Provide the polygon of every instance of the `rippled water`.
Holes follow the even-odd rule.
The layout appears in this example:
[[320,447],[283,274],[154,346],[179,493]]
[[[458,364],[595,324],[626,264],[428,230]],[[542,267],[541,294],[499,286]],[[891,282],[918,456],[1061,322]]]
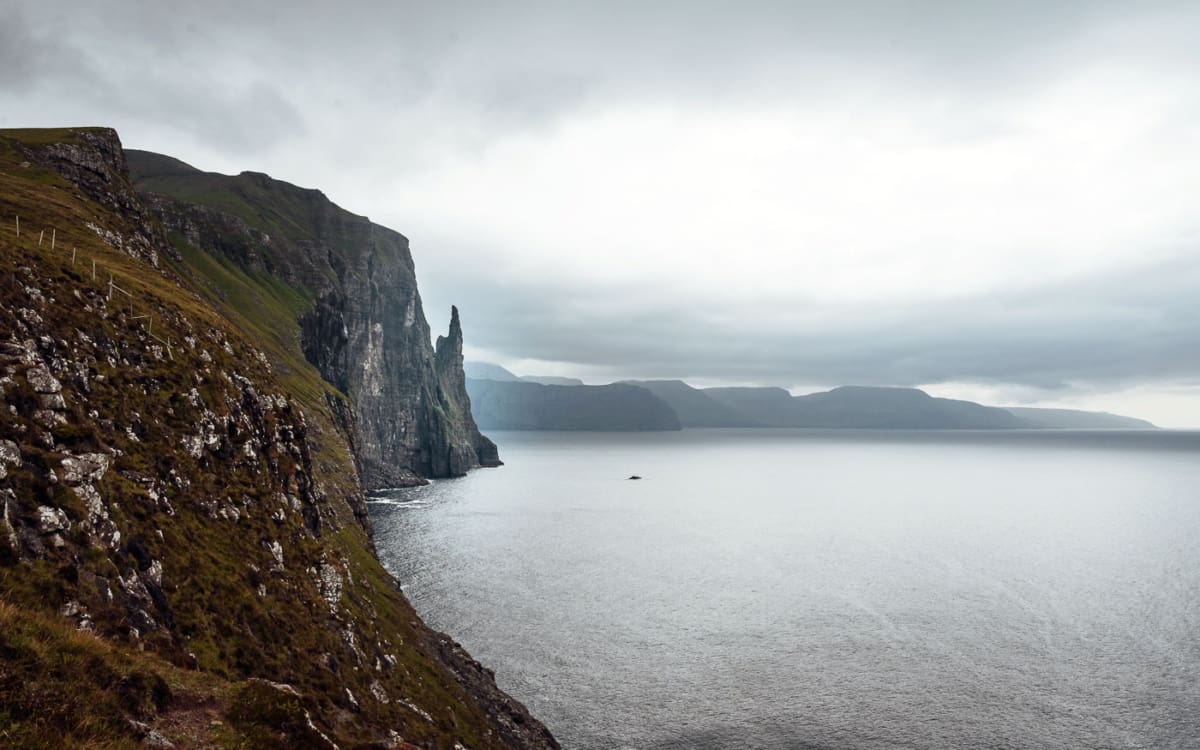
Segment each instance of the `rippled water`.
[[725,430],[646,434],[502,433],[495,435],[507,466],[395,494],[372,505],[380,554],[428,623],[453,635],[496,672],[500,685],[522,700],[571,748],[1198,748],[1200,732],[1200,433],[847,433]]

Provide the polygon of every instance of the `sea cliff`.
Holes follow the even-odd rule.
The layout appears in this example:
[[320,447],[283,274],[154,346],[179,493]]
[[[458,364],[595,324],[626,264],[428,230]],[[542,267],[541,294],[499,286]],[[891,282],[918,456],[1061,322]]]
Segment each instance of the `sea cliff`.
[[[170,157],[134,150],[127,151],[133,183],[197,277],[220,287],[222,274],[209,269],[211,257],[235,268],[260,297],[277,297],[298,328],[289,334],[324,380],[348,397],[354,414],[357,468],[367,489],[417,483],[421,478],[457,476],[476,466],[498,464],[497,448],[476,430],[468,410],[447,409],[450,404],[466,401],[465,389],[451,394],[442,386],[455,383],[453,373],[438,371],[407,237],[336,206],[318,190],[304,189],[253,171],[231,176],[203,172]],[[283,346],[295,348],[294,341],[282,341]]]
[[[491,674],[449,638],[426,628],[373,553],[363,487],[449,475],[498,460],[493,446],[474,429],[461,376],[461,326],[455,313],[449,335],[435,354],[417,294],[411,258],[403,238],[342,211],[319,195],[256,175],[240,175],[231,189],[205,184],[205,201],[149,194],[131,181],[119,139],[110,128],[0,131],[0,255],[8,270],[0,279],[0,746],[213,747],[558,747],[549,732],[496,686]],[[254,222],[237,214],[249,206],[262,213]]]

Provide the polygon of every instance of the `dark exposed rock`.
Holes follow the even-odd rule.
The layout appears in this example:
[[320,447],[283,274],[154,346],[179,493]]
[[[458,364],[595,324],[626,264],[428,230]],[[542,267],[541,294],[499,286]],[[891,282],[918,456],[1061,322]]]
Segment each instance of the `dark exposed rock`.
[[473,695],[478,697],[494,726],[498,728],[501,739],[505,746],[516,748],[560,748],[558,743],[544,725],[530,714],[524,705],[499,689],[496,684],[493,671],[471,657],[461,645],[444,634],[432,633],[433,646],[456,680]]
[[[355,416],[352,406],[341,396],[327,393],[325,399],[334,423],[340,434],[344,436],[352,456],[359,455],[357,440],[358,431],[355,422]],[[367,505],[364,496],[360,494],[355,496],[350,503],[351,509],[360,526],[367,532],[369,538],[373,538],[373,529]]]

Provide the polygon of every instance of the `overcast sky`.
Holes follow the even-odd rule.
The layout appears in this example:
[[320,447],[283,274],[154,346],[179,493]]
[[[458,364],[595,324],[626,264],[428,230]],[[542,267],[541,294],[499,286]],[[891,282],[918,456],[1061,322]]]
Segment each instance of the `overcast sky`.
[[470,357],[495,361],[522,373],[577,375],[595,383],[623,377],[679,377],[698,384],[757,383],[807,390],[848,383],[922,386],[936,395],[1120,411],[1172,426],[1200,425],[1200,3],[1086,2],[571,2],[116,2],[0,1],[0,127],[102,124],[117,127],[126,145],[169,153],[203,169],[235,173],[250,168],[311,188],[410,237],[430,325],[444,328],[452,301],[461,308]]

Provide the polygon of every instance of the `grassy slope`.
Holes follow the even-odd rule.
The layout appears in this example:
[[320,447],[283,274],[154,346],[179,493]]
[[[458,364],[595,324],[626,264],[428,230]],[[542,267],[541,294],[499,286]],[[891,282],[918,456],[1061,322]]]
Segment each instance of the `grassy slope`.
[[131,731],[130,720],[148,722],[164,727],[162,734],[182,741],[180,732],[165,728],[172,725],[188,731],[188,739],[212,746],[234,748],[245,744],[240,733],[217,718],[227,712],[234,685],[202,672],[181,669],[145,653],[122,649],[90,633],[78,630],[60,618],[0,601],[0,726],[0,746],[28,748],[51,747],[116,749],[142,747],[139,732]]
[[[26,268],[50,303],[39,310],[49,326],[65,339],[80,331],[130,353],[151,346],[142,324],[117,311],[97,316],[109,275],[138,298],[138,310],[157,314],[155,333],[178,343],[190,331],[220,335],[239,353],[260,346],[295,367],[277,377],[251,358],[207,347],[217,371],[241,371],[257,383],[279,386],[303,404],[316,435],[318,470],[336,512],[328,532],[314,539],[293,519],[280,532],[264,513],[252,513],[236,526],[204,517],[196,509],[203,502],[241,496],[265,505],[272,491],[258,471],[195,466],[166,446],[194,425],[181,399],[204,366],[195,353],[175,349],[176,360],[140,359],[131,366],[94,362],[95,385],[86,401],[118,425],[136,423],[146,430],[138,442],[100,426],[76,408],[67,426],[55,429],[54,440],[78,452],[110,446],[124,453],[99,486],[127,538],[137,538],[164,567],[164,590],[172,605],[174,632],[133,641],[121,635],[122,613],[110,610],[81,582],[101,575],[113,579],[133,564],[126,548],[106,553],[78,537],[68,540],[77,553],[35,561],[0,560],[0,594],[4,658],[0,681],[0,745],[14,747],[67,746],[126,747],[136,738],[129,725],[113,717],[146,717],[171,735],[172,717],[183,709],[169,700],[161,707],[130,709],[109,693],[121,678],[137,672],[148,682],[184,686],[221,716],[246,688],[245,678],[259,675],[297,685],[311,703],[318,725],[348,745],[380,736],[381,727],[395,728],[408,739],[448,747],[458,740],[473,748],[499,746],[479,708],[426,653],[431,636],[369,550],[338,494],[354,492],[348,454],[319,395],[328,387],[294,356],[288,327],[278,325],[303,303],[302,295],[191,253],[188,267],[204,269],[200,289],[221,298],[221,312],[170,272],[159,273],[102,242],[83,222],[98,222],[116,232],[132,231],[123,217],[108,214],[54,172],[24,165],[10,138],[27,143],[70,142],[71,132],[0,131],[0,263],[6,268],[0,294],[8,313],[26,301],[17,271]],[[6,480],[18,496],[18,513],[30,514],[38,503],[62,506],[73,519],[84,516],[78,500],[45,479],[63,455],[27,440],[27,418],[0,413],[0,437],[16,437],[25,463]],[[354,582],[342,594],[337,619],[354,631],[367,662],[360,668],[347,658],[342,633],[321,613],[327,605],[301,566],[321,559],[333,559]],[[175,468],[191,484],[174,499],[179,513],[168,519],[148,506],[145,489],[128,476],[163,476]],[[248,563],[266,571],[271,563],[259,540],[282,535],[293,570],[283,578],[264,576],[270,593],[259,597]],[[224,747],[270,746],[270,733],[254,730],[254,716],[238,718],[218,739]],[[57,611],[68,600],[79,600],[93,612],[102,641],[76,635]],[[386,652],[396,655],[398,666],[381,676],[392,702],[371,701],[366,685],[377,676],[370,663]],[[183,723],[174,739],[189,747],[214,739]],[[225,385],[206,381],[199,389],[207,403],[220,403]],[[39,247],[36,232],[58,227],[56,250],[49,249],[49,230]],[[178,666],[190,650],[201,670],[183,672]],[[355,712],[341,692],[352,685],[362,707]],[[326,654],[340,654],[340,673],[324,666]],[[17,239],[10,222],[19,213],[23,232]],[[7,318],[0,318],[0,339],[9,336]],[[65,387],[68,404],[85,398]],[[51,707],[73,695],[69,711]],[[91,259],[103,270],[92,281]],[[424,708],[426,720],[405,703]]]
[[256,181],[233,176],[202,172],[172,158],[169,163],[160,155],[130,150],[127,157],[133,162],[154,164],[154,173],[139,178],[139,190],[171,196],[184,202],[207,206],[237,216],[247,223],[271,234],[294,240],[315,240],[306,227],[308,210],[306,205],[294,202],[295,197],[275,191],[267,191]]
[[290,391],[300,397],[307,408],[323,409],[325,393],[344,397],[307,362],[300,348],[300,330],[297,320],[312,304],[304,290],[297,290],[267,274],[250,275],[225,258],[204,252],[177,236],[171,236],[172,242],[183,262],[167,261],[178,269],[186,284],[205,297],[243,331],[251,332]]
[[294,241],[313,241],[317,239],[312,230],[314,202],[330,212],[324,219],[331,221],[362,220],[362,218],[330,202],[317,190],[299,187],[255,173],[232,175],[204,172],[172,158],[149,152],[127,150],[127,157],[137,177],[138,190],[171,197],[182,202],[206,206],[238,217],[247,224],[271,235]]

